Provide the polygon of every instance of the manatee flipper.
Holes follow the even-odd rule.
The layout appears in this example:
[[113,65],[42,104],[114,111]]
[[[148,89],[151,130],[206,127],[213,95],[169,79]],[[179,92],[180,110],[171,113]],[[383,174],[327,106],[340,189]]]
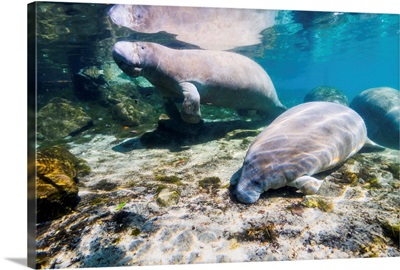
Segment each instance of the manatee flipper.
[[174,101],[170,98],[166,98],[165,100],[164,98],[164,108],[168,116],[172,119],[178,122],[182,122],[181,116],[179,111]]
[[292,182],[287,184],[289,186],[295,187],[302,191],[303,193],[307,195],[311,195],[316,194],[320,187],[324,181],[323,180],[319,180],[313,177],[309,176],[305,175],[307,176],[303,176],[296,179]]
[[387,148],[385,147],[380,145],[374,142],[368,138],[367,139],[365,143],[364,143],[363,147],[362,147],[360,152],[378,152],[383,151]]
[[182,91],[184,98],[182,105],[182,107],[181,116],[184,121],[190,123],[196,123],[200,122],[201,118],[200,107],[200,96],[196,87],[191,83],[185,82],[183,82],[179,84],[182,90]]

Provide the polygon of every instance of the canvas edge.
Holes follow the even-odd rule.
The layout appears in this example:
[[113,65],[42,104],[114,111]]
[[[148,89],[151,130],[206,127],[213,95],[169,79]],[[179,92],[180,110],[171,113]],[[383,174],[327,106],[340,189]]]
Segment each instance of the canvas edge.
[[27,102],[27,116],[28,120],[27,137],[28,141],[27,142],[27,189],[27,228],[28,232],[27,243],[27,266],[31,268],[36,268],[36,189],[35,179],[36,173],[36,151],[35,147],[36,137],[36,97],[36,54],[37,50],[36,35],[36,14],[37,2],[27,4],[27,31],[27,62],[28,75],[27,82],[28,99]]

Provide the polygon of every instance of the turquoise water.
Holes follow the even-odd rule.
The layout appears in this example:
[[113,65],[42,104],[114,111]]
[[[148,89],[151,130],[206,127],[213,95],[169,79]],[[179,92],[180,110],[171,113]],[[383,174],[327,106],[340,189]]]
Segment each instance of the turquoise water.
[[[290,23],[278,26],[281,31],[279,40],[274,48],[265,52],[265,57],[258,60],[268,71],[283,100],[293,98],[301,100],[310,89],[323,85],[333,86],[342,90],[350,100],[363,90],[374,87],[387,86],[399,89],[399,16],[384,14],[341,13],[337,15],[333,13],[305,12],[294,12],[294,14],[301,14],[307,22],[303,24],[292,20]],[[327,19],[322,23],[312,22],[325,15]]]

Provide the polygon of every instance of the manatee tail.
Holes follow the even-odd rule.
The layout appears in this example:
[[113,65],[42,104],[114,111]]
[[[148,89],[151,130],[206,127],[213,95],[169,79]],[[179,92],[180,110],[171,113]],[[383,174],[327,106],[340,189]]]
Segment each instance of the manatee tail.
[[385,147],[380,145],[374,142],[368,138],[367,139],[360,151],[363,152],[378,152],[383,151],[387,148]]

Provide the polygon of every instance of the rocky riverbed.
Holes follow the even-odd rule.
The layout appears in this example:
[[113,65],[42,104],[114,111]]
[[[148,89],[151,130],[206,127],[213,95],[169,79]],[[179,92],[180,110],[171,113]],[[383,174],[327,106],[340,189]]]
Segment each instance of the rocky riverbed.
[[399,179],[399,151],[387,149],[383,151],[365,151],[358,153],[341,166],[319,176],[325,181],[318,193],[312,196],[306,196],[289,187],[265,192],[255,204],[247,205],[237,202],[231,188],[235,181],[235,174],[241,166],[246,152],[250,143],[263,127],[255,122],[235,119],[230,121],[206,121],[199,131],[185,136],[164,128],[151,129],[140,136],[120,139],[112,135],[103,135],[84,132],[65,145],[72,154],[88,163],[91,169],[90,173],[78,179],[80,201],[73,211],[57,219],[38,224],[37,250],[38,267],[53,268],[206,263],[348,258],[385,257],[400,256],[399,239],[400,206]]

